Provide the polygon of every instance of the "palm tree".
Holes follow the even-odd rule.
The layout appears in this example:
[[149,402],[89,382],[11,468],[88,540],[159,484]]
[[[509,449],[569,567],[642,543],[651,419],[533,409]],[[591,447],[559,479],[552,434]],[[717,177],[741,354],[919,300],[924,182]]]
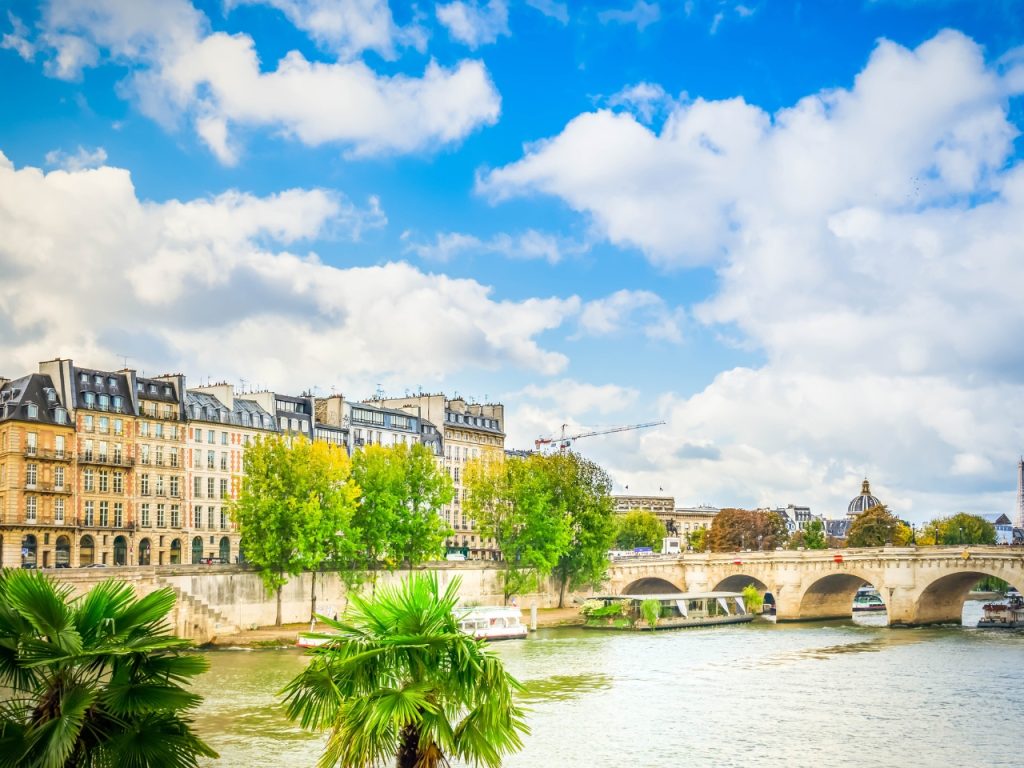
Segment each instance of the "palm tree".
[[170,635],[165,620],[175,601],[172,589],[162,589],[137,599],[131,586],[111,579],[98,584],[83,597],[72,598],[72,589],[35,572],[12,570],[0,575],[0,766],[26,768],[188,767],[198,765],[198,756],[217,757],[216,753],[192,732],[188,712],[202,700],[183,686],[208,667],[205,658],[184,652],[192,644]]
[[434,768],[447,765],[448,756],[490,768],[500,765],[502,756],[522,747],[521,735],[529,732],[520,709],[513,701],[513,694],[523,687],[506,672],[500,659],[481,642],[461,632],[455,614],[458,580],[454,580],[441,595],[435,574],[415,574],[396,587],[381,589],[373,599],[352,596],[348,612],[340,621],[322,620],[337,631],[330,642],[313,650],[313,657],[307,669],[290,682],[284,691],[287,715],[307,729],[331,729],[320,767],[369,768],[395,760],[398,768]]

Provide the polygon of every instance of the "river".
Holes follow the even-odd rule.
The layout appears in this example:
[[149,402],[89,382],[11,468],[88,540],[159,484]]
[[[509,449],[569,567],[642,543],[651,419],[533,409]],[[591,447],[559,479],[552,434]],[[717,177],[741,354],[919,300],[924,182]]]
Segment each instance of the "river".
[[[495,644],[508,669],[528,686],[531,730],[523,750],[504,762],[510,768],[578,766],[582,768],[736,766],[863,768],[899,766],[967,766],[974,768],[1024,765],[1020,728],[1024,707],[1024,632],[971,629],[980,615],[980,603],[967,603],[964,612],[965,627],[889,630],[878,615],[852,621],[777,625],[767,622],[691,630],[629,633],[568,629],[543,629],[524,641]],[[303,732],[283,719],[275,695],[305,664],[305,656],[294,650],[211,651],[211,669],[197,683],[206,700],[196,715],[200,730],[222,756],[212,764],[244,768],[314,767],[321,751],[323,736]]]

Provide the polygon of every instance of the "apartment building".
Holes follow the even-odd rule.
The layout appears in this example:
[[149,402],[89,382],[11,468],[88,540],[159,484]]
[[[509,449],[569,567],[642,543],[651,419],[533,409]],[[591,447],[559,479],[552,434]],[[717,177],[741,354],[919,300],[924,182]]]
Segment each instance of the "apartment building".
[[69,414],[48,376],[32,374],[13,381],[0,378],[0,567],[65,567],[70,565],[75,534],[73,504],[75,435]]

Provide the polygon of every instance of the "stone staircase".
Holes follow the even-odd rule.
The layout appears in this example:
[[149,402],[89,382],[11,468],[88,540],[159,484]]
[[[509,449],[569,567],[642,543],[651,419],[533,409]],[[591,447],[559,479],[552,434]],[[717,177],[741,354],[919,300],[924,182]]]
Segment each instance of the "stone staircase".
[[175,607],[173,611],[175,632],[180,637],[192,640],[200,644],[212,642],[216,637],[237,634],[241,629],[229,619],[204,601],[186,592],[162,576],[156,576],[156,581],[159,587],[168,587],[174,592],[176,599]]

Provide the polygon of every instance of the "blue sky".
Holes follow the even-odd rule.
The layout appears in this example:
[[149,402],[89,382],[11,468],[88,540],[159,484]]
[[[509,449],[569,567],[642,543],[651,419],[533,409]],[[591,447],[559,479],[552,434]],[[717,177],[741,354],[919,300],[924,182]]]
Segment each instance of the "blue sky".
[[239,0],[203,3],[51,0],[43,3],[0,2],[0,235],[2,373],[14,376],[59,353],[93,366],[118,366],[123,357],[149,373],[183,369],[189,376],[361,397],[423,388],[506,402],[511,445],[557,430],[665,419],[661,428],[580,442],[578,449],[607,465],[618,487],[722,505],[806,503],[835,515],[868,474],[878,495],[909,520],[954,510],[1009,511],[1022,436],[1021,265],[1024,2],[1017,0],[850,2],[700,1],[581,4],[542,0],[402,4],[371,0]]

